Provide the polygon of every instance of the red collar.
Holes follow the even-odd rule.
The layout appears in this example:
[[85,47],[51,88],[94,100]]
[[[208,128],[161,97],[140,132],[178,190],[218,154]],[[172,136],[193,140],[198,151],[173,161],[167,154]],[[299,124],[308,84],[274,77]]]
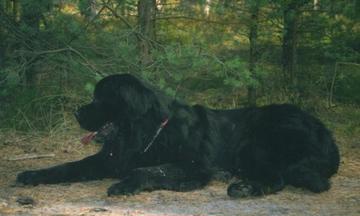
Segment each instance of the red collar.
[[143,153],[147,152],[149,149],[153,144],[156,139],[162,130],[168,123],[169,122],[169,118],[167,116],[161,123],[159,127],[151,140],[144,150]]

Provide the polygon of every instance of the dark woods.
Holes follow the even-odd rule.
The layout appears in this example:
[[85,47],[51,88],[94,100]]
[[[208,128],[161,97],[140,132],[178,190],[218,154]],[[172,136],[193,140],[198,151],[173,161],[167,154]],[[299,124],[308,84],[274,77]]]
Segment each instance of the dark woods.
[[[56,115],[57,122],[64,118],[64,111],[73,111],[82,98],[92,92],[95,82],[106,75],[121,72],[133,72],[164,90],[167,94],[191,101],[201,101],[212,106],[223,107],[260,104],[278,102],[291,102],[302,106],[323,107],[335,106],[338,102],[349,104],[359,104],[358,86],[359,78],[359,0],[344,1],[322,0],[307,1],[219,0],[194,1],[184,0],[129,0],[125,1],[105,0],[51,0],[47,1],[29,0],[0,0],[0,116],[4,124],[23,129],[35,128],[42,129],[57,123],[48,121]],[[24,122],[24,115],[29,120]]]

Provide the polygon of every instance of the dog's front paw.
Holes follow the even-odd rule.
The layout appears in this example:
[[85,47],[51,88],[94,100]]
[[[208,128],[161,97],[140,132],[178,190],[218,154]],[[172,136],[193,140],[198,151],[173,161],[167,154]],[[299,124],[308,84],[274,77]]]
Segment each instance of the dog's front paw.
[[41,176],[39,172],[40,171],[25,171],[18,174],[16,179],[16,183],[26,185],[31,185],[35,186],[41,183]]
[[138,185],[125,180],[118,183],[114,184],[109,188],[107,192],[108,196],[119,195],[133,195],[138,193],[141,191],[139,186]]
[[227,194],[231,197],[236,198],[240,198],[254,196],[259,196],[263,194],[263,193],[260,186],[255,184],[251,184],[250,182],[244,181],[239,181],[234,183],[233,183],[229,186],[227,190]]

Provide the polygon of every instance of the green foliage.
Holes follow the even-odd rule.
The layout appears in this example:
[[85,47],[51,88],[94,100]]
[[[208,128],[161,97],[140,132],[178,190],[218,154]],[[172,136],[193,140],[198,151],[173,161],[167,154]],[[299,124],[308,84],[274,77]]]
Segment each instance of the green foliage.
[[91,1],[87,0],[79,0],[78,6],[79,10],[80,11],[82,15],[86,16],[90,16],[91,14],[90,15],[91,11],[89,9],[91,6]]
[[49,35],[50,33],[53,40],[64,42],[70,41],[78,37],[79,37],[83,36],[85,29],[84,25],[83,24],[80,19],[77,19],[77,18],[67,14],[58,13],[54,13],[54,16],[50,19],[48,21],[48,27],[46,31]]
[[215,53],[211,53],[204,51],[201,47],[193,46],[182,46],[176,45],[168,45],[164,51],[153,52],[156,61],[152,67],[142,70],[142,76],[156,84],[168,94],[172,96],[186,97],[189,92],[206,92],[211,89],[226,89],[232,91],[236,89],[244,88],[249,85],[256,85],[257,83],[251,76],[249,71],[247,70],[246,62],[239,58],[230,59],[223,61],[218,58]]
[[225,71],[226,75],[224,82],[226,84],[230,86],[231,87],[244,87],[248,85],[252,85],[252,81],[253,83],[254,81],[251,77],[249,70],[248,71],[245,64],[244,66],[244,62],[239,60],[240,59],[230,59],[225,62],[225,67],[227,70]]
[[[127,0],[93,1],[87,0],[71,1],[22,0],[18,8],[12,8],[10,4],[2,4],[0,16],[0,57],[4,56],[0,69],[0,117],[3,127],[14,127],[24,129],[34,128],[41,129],[52,127],[64,120],[64,113],[70,113],[80,104],[86,102],[91,96],[96,82],[108,74],[121,73],[134,73],[161,89],[170,96],[222,108],[239,106],[245,103],[248,86],[256,88],[260,103],[287,102],[291,96],[284,90],[284,76],[281,72],[282,64],[281,60],[284,29],[283,10],[290,7],[298,8],[298,17],[296,49],[296,70],[298,96],[304,104],[325,100],[328,96],[331,82],[336,63],[345,62],[358,65],[360,61],[359,39],[360,29],[357,10],[360,1],[322,1],[319,10],[313,10],[313,1],[267,1],[263,0],[249,1],[236,1],[232,0],[214,1],[209,5],[204,1],[162,1],[162,5],[157,7],[155,29],[156,37],[150,40],[150,54],[153,62],[142,66],[139,51],[139,41],[148,37],[139,34],[137,18],[137,0]],[[338,68],[339,76],[336,81],[335,99],[342,103],[360,104],[358,96],[359,87],[358,67],[348,67],[342,66]],[[254,22],[251,18],[252,11],[258,7],[259,11],[257,27],[256,56],[257,61],[253,72],[249,68],[249,31]],[[88,19],[94,11],[100,13],[93,19]],[[112,10],[102,8],[107,3]],[[209,13],[205,13],[206,6],[210,6]],[[91,11],[90,5],[97,9]]]
[[11,73],[10,67],[6,69],[0,69],[0,125],[2,123],[1,119],[3,119],[6,112],[7,111],[11,109],[9,103],[12,101],[13,97],[13,93],[16,89],[17,83],[18,85],[19,80],[15,73]]
[[50,11],[52,9],[53,5],[53,1],[49,0],[20,0],[20,2],[22,10],[22,15],[26,17],[31,16],[40,16],[45,13]]
[[335,96],[339,101],[347,103],[351,103],[360,104],[360,84],[359,86],[360,80],[360,65],[353,65],[350,63],[342,66],[338,72],[338,75],[335,84],[335,88],[334,92]]

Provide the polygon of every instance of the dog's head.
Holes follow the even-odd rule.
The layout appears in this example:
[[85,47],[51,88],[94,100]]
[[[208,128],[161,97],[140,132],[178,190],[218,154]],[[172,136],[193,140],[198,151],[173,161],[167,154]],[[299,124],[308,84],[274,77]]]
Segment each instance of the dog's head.
[[146,113],[153,108],[156,109],[159,105],[156,97],[152,91],[146,87],[137,79],[133,76],[128,74],[123,74],[119,75],[112,75],[105,78],[98,82],[95,88],[93,101],[88,104],[81,107],[74,113],[81,127],[90,131],[97,131],[105,125],[110,122],[114,123],[122,121],[129,121],[140,118]]

